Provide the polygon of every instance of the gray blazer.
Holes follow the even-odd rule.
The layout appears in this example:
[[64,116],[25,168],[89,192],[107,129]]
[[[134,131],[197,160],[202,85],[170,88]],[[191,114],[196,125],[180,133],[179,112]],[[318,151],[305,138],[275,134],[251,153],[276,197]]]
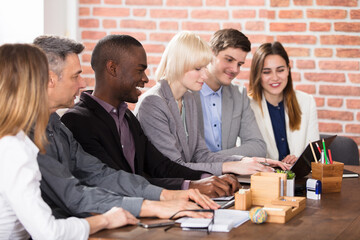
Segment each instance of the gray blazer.
[[[253,111],[250,106],[250,102],[246,92],[246,87],[237,86],[232,84],[228,86],[223,86],[222,91],[222,111],[221,115],[222,127],[222,150],[217,153],[228,155],[240,155],[250,157],[266,157],[266,144],[263,139],[255,118]],[[200,95],[200,92],[194,92],[193,94],[197,105],[198,123],[201,134],[204,138],[204,125],[202,107]],[[241,146],[236,146],[238,136],[240,138]]]
[[204,140],[201,136],[198,125],[197,107],[193,95],[187,91],[183,97],[184,101],[186,116],[186,124],[188,132],[188,138],[186,135],[185,130],[179,110],[170,88],[166,80],[161,80],[153,87],[142,95],[134,111],[145,133],[158,150],[170,159],[195,170],[200,170],[209,172],[215,175],[222,175],[222,162],[229,161],[240,160],[242,156],[224,156],[216,153],[212,153],[207,147]]

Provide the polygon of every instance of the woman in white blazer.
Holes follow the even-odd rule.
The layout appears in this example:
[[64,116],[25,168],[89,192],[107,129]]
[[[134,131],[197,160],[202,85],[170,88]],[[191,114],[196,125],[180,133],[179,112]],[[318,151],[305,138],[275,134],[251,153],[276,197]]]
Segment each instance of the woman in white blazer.
[[211,152],[206,146],[205,141],[201,136],[198,124],[198,118],[196,105],[194,97],[189,91],[199,91],[203,84],[205,78],[207,78],[206,71],[206,67],[211,60],[213,55],[207,43],[194,33],[184,31],[177,34],[170,42],[165,50],[156,73],[156,79],[159,83],[142,95],[134,111],[145,133],[157,149],[170,159],[178,163],[193,169],[206,171],[215,175],[219,175],[227,173],[246,174],[251,174],[257,171],[272,171],[272,169],[259,163],[267,161],[274,166],[282,166],[285,170],[285,166],[273,160],[267,160],[263,158],[249,158],[241,156],[226,156]]
[[318,124],[316,106],[314,99],[311,95],[293,89],[293,85],[291,75],[291,70],[288,56],[282,44],[278,42],[262,44],[253,55],[250,74],[249,95],[251,98],[251,106],[253,110],[262,135],[267,145],[267,157],[274,159],[281,160],[287,163],[293,163],[301,154],[307,145],[309,141],[314,141],[319,139]]
[[[47,99],[47,90],[49,75],[47,58],[43,52],[35,46],[24,44],[5,44],[0,47],[0,157],[0,239],[29,239],[30,235],[34,239],[88,239],[89,234],[104,228],[113,228],[128,224],[134,224],[139,221],[128,212],[119,208],[114,208],[103,214],[83,219],[72,217],[65,219],[55,219],[50,208],[41,198],[40,185],[41,175],[37,161],[37,153],[45,151],[46,137],[45,131],[49,116],[49,111]],[[27,136],[32,135],[34,142]]]

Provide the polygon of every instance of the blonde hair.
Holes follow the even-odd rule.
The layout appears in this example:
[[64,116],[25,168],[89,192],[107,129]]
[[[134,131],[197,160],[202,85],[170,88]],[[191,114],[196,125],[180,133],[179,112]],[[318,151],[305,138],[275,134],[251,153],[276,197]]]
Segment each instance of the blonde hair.
[[194,33],[186,31],[182,31],[175,35],[171,40],[167,46],[163,54],[159,65],[156,71],[156,81],[159,81],[161,79],[165,79],[169,82],[180,80],[184,75],[188,71],[197,67],[206,66],[211,60],[213,55],[211,50],[208,44],[197,35]]
[[289,117],[289,126],[292,131],[300,129],[301,121],[301,110],[298,102],[296,96],[296,94],[293,88],[293,84],[292,80],[291,73],[290,63],[288,55],[286,51],[280,42],[275,42],[273,43],[265,43],[260,46],[256,51],[253,56],[251,66],[250,75],[249,90],[249,94],[258,104],[261,109],[261,102],[262,98],[263,90],[261,83],[261,76],[262,70],[264,66],[265,58],[269,55],[278,55],[284,59],[289,70],[288,79],[288,83],[283,91],[284,99],[284,104]]
[[41,152],[45,151],[46,138],[45,131],[49,116],[49,111],[47,97],[47,90],[49,75],[47,58],[43,51],[33,45],[25,44],[6,44],[0,47],[0,138],[9,135],[16,135],[20,130],[24,131],[27,135],[32,134],[34,143],[37,145]]

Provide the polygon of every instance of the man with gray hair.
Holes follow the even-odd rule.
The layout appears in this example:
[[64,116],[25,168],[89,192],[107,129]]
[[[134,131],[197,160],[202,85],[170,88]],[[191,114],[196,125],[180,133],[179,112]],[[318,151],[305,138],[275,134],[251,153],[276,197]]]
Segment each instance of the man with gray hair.
[[[46,154],[38,154],[38,162],[42,176],[41,187],[43,199],[48,203],[56,217],[76,216],[83,217],[95,213],[102,213],[116,206],[124,208],[136,216],[156,216],[162,218],[168,218],[176,212],[182,210],[200,208],[188,200],[193,200],[202,207],[215,209],[220,207],[204,195],[200,194],[198,190],[168,190],[152,185],[142,177],[122,171],[117,171],[108,167],[95,157],[85,152],[70,132],[59,120],[59,116],[55,111],[60,108],[74,106],[74,100],[81,88],[85,87],[85,81],[79,76],[82,71],[78,55],[84,49],[83,45],[72,40],[53,36],[40,36],[34,40],[34,44],[43,49],[48,57],[49,65],[49,79],[48,88],[49,106],[51,114],[47,128],[47,134],[49,143],[46,148]],[[210,217],[209,213],[185,212],[186,215],[197,217],[201,216]]]

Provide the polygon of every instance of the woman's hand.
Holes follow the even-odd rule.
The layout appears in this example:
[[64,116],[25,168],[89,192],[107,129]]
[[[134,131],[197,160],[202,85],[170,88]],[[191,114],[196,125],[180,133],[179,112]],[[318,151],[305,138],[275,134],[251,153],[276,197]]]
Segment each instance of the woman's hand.
[[287,155],[282,161],[282,162],[293,165],[297,160],[298,158],[294,155]]

